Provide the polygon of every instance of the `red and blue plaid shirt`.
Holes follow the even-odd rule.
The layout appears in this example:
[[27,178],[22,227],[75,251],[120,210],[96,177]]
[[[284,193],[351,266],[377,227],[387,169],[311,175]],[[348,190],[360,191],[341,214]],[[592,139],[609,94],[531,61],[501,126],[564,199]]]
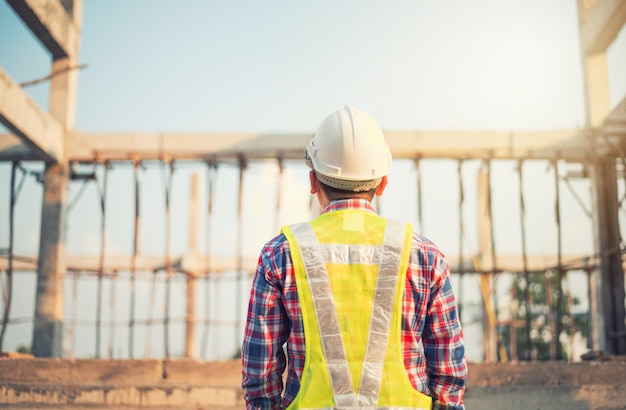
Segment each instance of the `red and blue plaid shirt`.
[[[282,233],[265,244],[261,252],[252,285],[242,350],[243,388],[248,409],[277,409],[286,408],[298,394],[305,358],[305,343],[304,330],[289,245]],[[434,408],[459,410],[464,409],[463,400],[467,371],[462,330],[458,319],[455,299],[449,277],[449,270],[443,254],[434,244],[425,238],[414,234],[403,299],[402,338],[405,367],[412,385],[419,391],[435,398]],[[350,199],[330,202],[323,213],[345,209],[356,209],[375,212],[370,202],[364,199]],[[283,375],[288,358],[289,365],[285,387],[283,392]]]

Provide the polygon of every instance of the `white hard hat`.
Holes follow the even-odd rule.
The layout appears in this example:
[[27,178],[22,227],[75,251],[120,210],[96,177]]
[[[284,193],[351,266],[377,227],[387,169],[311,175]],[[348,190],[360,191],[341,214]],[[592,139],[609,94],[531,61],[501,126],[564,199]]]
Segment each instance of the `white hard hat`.
[[392,156],[381,129],[377,122],[369,115],[351,106],[346,106],[341,109],[332,113],[322,122],[314,136],[310,141],[307,147],[305,160],[308,166],[314,170],[320,182],[335,188],[348,191],[365,191],[375,188],[389,171],[392,160]]

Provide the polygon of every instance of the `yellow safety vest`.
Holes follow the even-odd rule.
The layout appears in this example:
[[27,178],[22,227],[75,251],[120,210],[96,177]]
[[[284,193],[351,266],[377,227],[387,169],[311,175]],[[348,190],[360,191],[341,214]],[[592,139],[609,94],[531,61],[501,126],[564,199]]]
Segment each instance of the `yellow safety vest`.
[[412,240],[412,228],[410,224],[389,220],[361,210],[340,210],[323,214],[309,223],[296,224],[282,229],[290,245],[304,327],[306,355],[298,395],[287,409],[432,409],[432,398],[414,389],[410,382],[403,361],[401,338],[402,299]]

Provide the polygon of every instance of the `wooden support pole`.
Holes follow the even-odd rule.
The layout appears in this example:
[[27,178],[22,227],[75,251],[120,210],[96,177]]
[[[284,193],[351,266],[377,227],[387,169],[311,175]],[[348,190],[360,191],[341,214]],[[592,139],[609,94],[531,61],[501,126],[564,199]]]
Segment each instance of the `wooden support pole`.
[[[105,163],[103,172],[104,176],[103,181],[103,187],[99,186],[101,213],[100,240],[100,245],[98,269],[97,284],[96,317],[95,353],[95,358],[100,358],[102,306],[103,303],[102,298],[105,255],[105,251],[106,237],[105,233],[106,227],[106,204],[107,188],[108,164]],[[98,184],[100,183],[96,180]]]
[[562,347],[560,341],[560,336],[563,329],[562,325],[563,307],[563,285],[564,271],[562,265],[562,230],[561,221],[560,198],[560,188],[558,172],[558,159],[556,159],[552,162],[554,174],[555,194],[555,219],[557,230],[557,258],[556,281],[556,291],[557,295],[556,305],[554,310],[555,314],[555,332],[553,340],[555,356],[551,359],[560,360],[562,355]]
[[479,264],[480,269],[492,269],[489,273],[480,276],[480,285],[484,303],[485,314],[484,339],[484,357],[486,362],[491,363],[496,362],[497,358],[497,339],[496,332],[497,320],[491,295],[494,284],[494,278],[495,266],[493,244],[492,238],[493,234],[491,212],[490,177],[489,164],[486,160],[483,167],[478,170],[478,202],[479,240],[480,247]]
[[276,183],[276,194],[275,213],[275,217],[274,226],[275,232],[279,232],[280,228],[280,216],[282,205],[282,193],[283,181],[284,167],[284,163],[283,159],[279,157],[277,160],[278,173]]
[[514,282],[511,288],[510,318],[509,321],[509,337],[510,359],[513,362],[518,362],[518,357],[517,334],[517,330],[516,309],[513,308],[517,305],[514,303],[517,299],[516,288]]
[[79,281],[80,273],[74,270],[72,273],[72,295],[71,318],[71,322],[70,328],[71,332],[69,335],[69,346],[67,350],[67,358],[73,361],[76,347],[76,340],[77,318],[78,305],[79,285]]
[[139,160],[137,156],[133,156],[133,169],[134,191],[134,219],[133,242],[133,251],[131,259],[130,274],[130,301],[129,324],[129,333],[128,350],[129,358],[134,358],[134,346],[135,324],[136,292],[136,274],[137,260],[140,250],[140,236],[139,232],[140,224],[140,194],[139,171]]
[[419,157],[414,160],[417,176],[417,214],[419,227],[418,232],[423,235],[425,235],[425,231],[423,221],[423,206],[422,183],[422,173],[420,165],[420,159]]
[[170,248],[171,246],[171,199],[172,179],[174,170],[173,161],[168,155],[164,154],[163,159],[164,184],[165,194],[165,242],[164,259],[166,279],[165,287],[164,320],[163,336],[164,338],[164,355],[165,359],[169,359],[170,355],[170,345],[169,341],[171,297],[171,286],[172,272]]
[[201,346],[201,357],[206,360],[209,339],[211,310],[211,289],[212,285],[210,276],[212,263],[211,252],[211,233],[213,210],[213,201],[215,185],[215,179],[217,172],[217,164],[214,160],[207,163],[207,178],[208,182],[207,189],[207,214],[205,240],[205,252],[206,258],[203,258],[204,262],[208,260],[203,268],[203,272],[205,276],[205,281],[204,285],[205,291],[204,306],[205,308],[204,323]]
[[548,327],[552,336],[549,346],[550,357],[553,361],[556,356],[556,344],[554,340],[557,336],[555,328],[555,316],[553,312],[553,299],[552,295],[553,289],[553,281],[554,273],[552,270],[548,270],[545,275],[545,294],[547,310],[546,315],[547,319]]
[[110,288],[109,301],[110,314],[109,323],[109,336],[108,359],[111,360],[114,358],[115,350],[115,341],[116,319],[116,286],[117,272],[113,271],[109,278],[109,290]]
[[523,161],[519,159],[517,167],[519,182],[519,193],[520,215],[522,254],[522,269],[524,280],[524,296],[525,318],[525,328],[526,338],[525,336],[526,351],[525,360],[531,360],[532,345],[531,334],[531,328],[532,320],[531,311],[530,282],[530,275],[528,267],[528,259],[526,235],[525,201],[523,185]]
[[464,255],[465,229],[463,208],[464,204],[464,188],[462,172],[462,167],[463,161],[459,159],[457,170],[458,177],[459,199],[458,207],[459,217],[459,237],[458,260],[458,268],[460,287],[459,285],[458,306],[458,316],[462,324],[463,302],[463,291],[464,287],[462,285],[465,271],[464,260]]
[[237,264],[236,273],[235,322],[236,326],[235,337],[235,344],[240,345],[242,340],[243,322],[243,305],[242,285],[243,273],[243,190],[244,174],[247,167],[247,160],[243,155],[239,157],[239,172],[237,212]]
[[[190,186],[189,219],[188,244],[188,254],[195,259],[199,254],[199,247],[201,203],[200,199],[201,183],[200,175],[196,173],[191,175]],[[196,358],[196,336],[195,325],[196,321],[195,306],[195,298],[197,277],[200,272],[194,271],[186,272],[187,276],[187,295],[186,320],[185,357],[191,359]]]

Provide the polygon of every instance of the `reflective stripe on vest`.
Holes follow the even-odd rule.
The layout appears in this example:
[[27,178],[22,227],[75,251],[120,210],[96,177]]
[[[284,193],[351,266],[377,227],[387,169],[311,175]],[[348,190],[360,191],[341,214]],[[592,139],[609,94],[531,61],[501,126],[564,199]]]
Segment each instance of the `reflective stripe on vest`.
[[[359,243],[351,244],[320,243],[315,230],[316,220],[282,229],[290,242],[305,325],[305,334],[307,357],[302,382],[306,382],[304,374],[312,372],[308,367],[311,336],[306,331],[307,327],[314,319],[316,323],[326,368],[331,397],[320,402],[321,406],[310,407],[302,397],[297,397],[291,408],[364,409],[404,409],[431,408],[431,398],[412,389],[407,374],[391,376],[402,381],[396,383],[400,394],[408,393],[411,397],[410,408],[405,405],[406,401],[378,403],[388,349],[392,318],[397,326],[392,342],[399,346],[399,318],[393,316],[395,311],[398,316],[403,288],[398,290],[399,278],[405,279],[406,264],[402,270],[403,259],[408,264],[408,253],[410,248],[411,230],[407,224],[374,216],[368,216],[385,228],[382,244]],[[359,388],[355,391],[352,374],[347,356],[339,318],[337,312],[331,282],[326,268],[332,265],[355,265],[372,266],[377,270],[375,288],[373,292],[369,317],[369,329],[360,373]],[[350,219],[361,211],[341,211],[325,215],[325,219],[338,218],[337,223],[345,225],[344,217]],[[297,275],[299,269],[307,273],[305,281]],[[313,312],[306,312],[307,299],[312,306]],[[395,360],[401,362],[401,355],[396,353]],[[298,396],[309,389],[301,387]],[[308,283],[308,289],[301,289],[303,284]],[[320,380],[310,376],[310,380]]]

